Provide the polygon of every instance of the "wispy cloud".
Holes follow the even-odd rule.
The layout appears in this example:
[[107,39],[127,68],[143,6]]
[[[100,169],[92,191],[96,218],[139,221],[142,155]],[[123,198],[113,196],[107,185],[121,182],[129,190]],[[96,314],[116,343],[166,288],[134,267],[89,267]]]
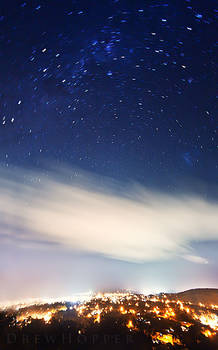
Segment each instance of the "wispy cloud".
[[189,261],[192,262],[202,264],[207,264],[208,262],[209,261],[205,258],[199,256],[189,255],[185,255],[184,258]]
[[37,249],[63,249],[75,251],[81,251],[103,255],[110,258],[133,262],[143,262],[182,257],[194,263],[208,263],[204,257],[196,256],[192,248],[192,242],[201,241],[218,240],[218,231],[217,222],[218,204],[193,195],[185,194],[171,195],[153,191],[134,185],[127,187],[122,191],[118,190],[119,186],[109,184],[98,186],[98,181],[89,174],[83,174],[79,181],[71,180],[66,181],[66,176],[56,175],[47,176],[37,173],[29,173],[25,182],[26,171],[22,170],[15,178],[12,174],[0,178],[0,225],[1,229],[0,240],[15,245],[28,245]]

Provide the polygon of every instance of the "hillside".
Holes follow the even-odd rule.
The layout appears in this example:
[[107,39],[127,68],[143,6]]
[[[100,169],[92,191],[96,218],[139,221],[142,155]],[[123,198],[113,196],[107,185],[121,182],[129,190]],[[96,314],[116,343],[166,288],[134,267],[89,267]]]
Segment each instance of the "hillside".
[[212,288],[201,288],[197,289],[192,289],[174,294],[174,298],[175,297],[186,302],[191,302],[194,304],[202,303],[206,305],[212,305],[210,304],[217,305],[218,305],[218,289]]

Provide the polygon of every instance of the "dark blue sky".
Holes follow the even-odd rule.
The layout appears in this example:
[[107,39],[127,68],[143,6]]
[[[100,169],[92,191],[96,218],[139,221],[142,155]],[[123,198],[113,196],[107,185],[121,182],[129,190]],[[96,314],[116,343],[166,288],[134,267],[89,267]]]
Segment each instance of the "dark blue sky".
[[147,186],[173,188],[175,179],[194,178],[206,182],[209,186],[217,181],[216,94],[215,84],[216,78],[215,11],[215,1],[136,1],[56,1],[3,1],[1,3],[0,100],[1,105],[0,128],[0,161],[3,166],[42,167],[46,159],[52,160],[58,167],[63,161],[71,167],[77,167],[120,179],[133,179]]

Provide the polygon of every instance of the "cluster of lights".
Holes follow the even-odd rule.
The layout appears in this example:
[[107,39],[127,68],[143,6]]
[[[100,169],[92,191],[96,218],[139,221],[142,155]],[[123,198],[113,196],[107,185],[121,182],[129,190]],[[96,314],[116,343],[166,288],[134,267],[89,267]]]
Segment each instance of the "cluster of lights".
[[[62,299],[62,304],[57,304],[54,308],[54,301],[47,306],[46,311],[41,302],[41,307],[37,309],[35,306],[23,308],[25,304],[20,307],[16,306],[17,314],[17,324],[30,323],[32,319],[43,319],[45,323],[49,323],[54,315],[58,315],[59,311],[75,310],[79,318],[89,319],[92,323],[100,324],[105,315],[114,311],[123,316],[127,327],[131,332],[138,332],[138,325],[142,322],[146,325],[151,325],[151,319],[155,317],[159,320],[165,319],[179,323],[182,331],[187,332],[191,326],[198,322],[201,328],[201,333],[206,337],[212,337],[218,335],[218,317],[217,313],[218,307],[217,305],[206,306],[201,303],[195,305],[191,303],[178,300],[169,300],[166,295],[152,296],[145,296],[144,294],[124,293],[99,293],[95,295],[87,294],[83,296],[82,301],[78,301],[79,298],[72,300],[69,307]],[[175,337],[174,328],[166,329],[166,334],[152,331],[151,335],[153,343],[167,343],[181,345],[181,340]],[[181,321],[181,316],[177,315],[182,312],[190,322],[185,321]]]
[[162,334],[158,332],[156,332],[152,337],[153,343],[159,343],[159,342],[167,344],[168,343],[172,344],[173,345],[177,344],[178,345],[182,345],[181,341],[171,334]]
[[62,306],[58,306],[55,308],[48,308],[48,310],[44,311],[38,311],[40,312],[35,311],[31,311],[31,309],[24,312],[23,313],[21,309],[21,313],[17,315],[17,320],[18,324],[22,324],[22,322],[29,323],[31,323],[32,318],[33,319],[38,319],[43,320],[46,322],[44,323],[49,323],[52,318],[57,312],[62,311],[66,311],[67,309],[68,308],[64,305],[60,305]]

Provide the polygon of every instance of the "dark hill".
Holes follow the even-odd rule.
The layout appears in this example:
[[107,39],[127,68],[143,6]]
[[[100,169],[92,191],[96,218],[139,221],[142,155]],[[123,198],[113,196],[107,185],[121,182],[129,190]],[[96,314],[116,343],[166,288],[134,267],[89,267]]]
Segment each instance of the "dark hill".
[[202,303],[206,305],[212,305],[210,304],[217,305],[218,305],[218,289],[212,288],[199,288],[197,289],[192,289],[174,294],[174,298],[175,297],[183,301],[190,302],[192,302],[194,304]]

